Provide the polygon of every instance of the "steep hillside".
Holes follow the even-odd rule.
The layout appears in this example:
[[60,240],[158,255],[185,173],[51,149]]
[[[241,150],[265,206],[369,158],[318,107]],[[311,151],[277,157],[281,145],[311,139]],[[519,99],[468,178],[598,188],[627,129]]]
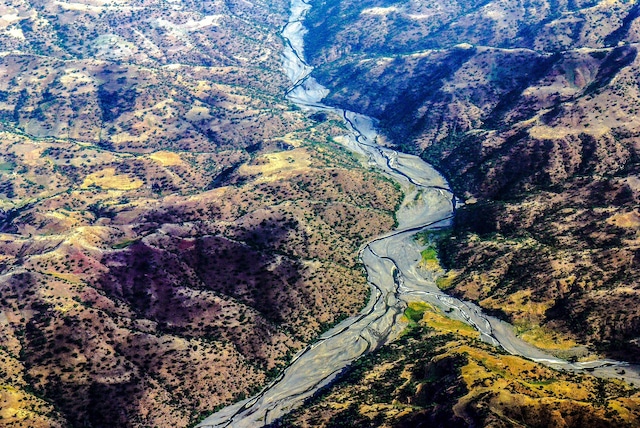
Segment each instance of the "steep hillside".
[[279,29],[288,15],[288,2],[142,2],[136,1],[84,2],[15,1],[0,6],[0,280],[0,426],[187,426],[215,408],[247,395],[273,377],[294,352],[340,318],[358,312],[369,291],[356,255],[364,240],[394,226],[393,213],[401,195],[393,184],[365,168],[330,139],[345,132],[340,121],[332,117],[309,117],[282,99],[289,82],[281,70]]
[[407,312],[412,319],[410,327],[402,338],[353,364],[342,379],[332,389],[321,394],[301,409],[286,417],[282,425],[294,427],[467,427],[472,426],[489,427],[629,427],[638,425],[638,391],[625,385],[588,376],[578,376],[555,372],[523,359],[503,354],[477,340],[477,332],[464,324],[452,321],[426,304],[414,302]]
[[[339,317],[359,311],[368,289],[356,259],[362,240],[391,228],[398,192],[391,184],[372,174],[357,171],[355,162],[329,144],[261,154],[239,168],[234,177],[247,182],[190,195],[141,195],[132,190],[110,189],[102,183],[127,179],[100,175],[99,184],[31,203],[16,213],[1,238],[4,257],[1,298],[3,334],[2,341],[8,364],[22,367],[13,374],[7,371],[4,383],[23,388],[53,402],[71,425],[113,426],[185,424],[200,414],[246,394],[265,382],[293,353]],[[115,191],[118,201],[108,199]]]
[[453,271],[440,283],[452,293],[470,299],[514,323],[526,339],[558,352],[557,334],[598,351],[625,359],[640,360],[640,322],[638,282],[640,278],[640,136],[638,80],[640,23],[638,6],[632,2],[499,2],[392,2],[316,1],[310,20],[308,39],[319,79],[333,90],[327,101],[378,117],[389,143],[422,155],[446,175],[467,205],[459,211],[453,236],[441,243],[443,261]]

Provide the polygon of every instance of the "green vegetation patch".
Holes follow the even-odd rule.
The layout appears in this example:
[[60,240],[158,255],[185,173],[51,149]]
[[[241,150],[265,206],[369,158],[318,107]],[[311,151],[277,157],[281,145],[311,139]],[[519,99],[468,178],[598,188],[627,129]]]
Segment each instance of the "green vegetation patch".
[[436,230],[423,230],[415,234],[414,239],[422,245],[432,246],[435,248],[440,241],[447,238],[451,235],[451,231],[448,229],[440,229]]
[[427,246],[421,252],[421,259],[420,266],[424,267],[431,270],[440,270],[440,261],[438,257],[438,246],[440,242],[450,236],[450,230],[423,230],[415,235],[414,238],[420,245]]
[[404,316],[406,317],[409,322],[409,328],[416,327],[418,323],[422,320],[425,312],[427,308],[427,304],[422,302],[410,302],[404,312]]
[[12,162],[0,162],[0,173],[5,172],[12,172],[16,165]]
[[454,287],[455,286],[455,282],[454,281],[456,277],[455,273],[451,271],[450,271],[445,274],[441,276],[436,279],[436,284],[439,289],[445,291],[450,289]]
[[422,260],[420,261],[424,264],[428,263],[429,261],[433,261],[437,262],[438,261],[436,248],[432,247],[429,247],[421,251]]
[[127,239],[119,243],[113,245],[112,248],[117,250],[119,249],[123,249],[128,247],[134,243],[140,240],[140,238],[135,238],[137,239]]

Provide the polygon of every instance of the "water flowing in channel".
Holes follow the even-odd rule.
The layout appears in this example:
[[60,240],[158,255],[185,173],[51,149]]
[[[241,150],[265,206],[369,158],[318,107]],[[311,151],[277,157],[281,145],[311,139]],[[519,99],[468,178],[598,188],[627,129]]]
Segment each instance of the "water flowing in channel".
[[[586,363],[570,363],[547,354],[517,338],[510,325],[483,313],[477,305],[448,296],[436,287],[434,280],[418,269],[421,248],[414,238],[415,233],[426,228],[436,229],[449,226],[455,208],[456,200],[446,180],[432,167],[417,157],[401,153],[377,145],[375,123],[372,118],[356,113],[327,106],[320,102],[330,92],[310,76],[312,69],[304,59],[304,16],[312,6],[302,0],[291,0],[291,17],[281,33],[286,45],[283,55],[283,66],[293,84],[286,96],[303,109],[330,111],[341,114],[350,132],[337,140],[347,148],[366,157],[371,166],[375,166],[401,184],[406,196],[397,214],[398,229],[374,239],[361,250],[360,257],[365,267],[372,290],[370,301],[360,314],[342,322],[321,336],[318,341],[299,352],[284,371],[270,384],[255,396],[225,408],[207,418],[198,426],[205,427],[255,427],[270,424],[304,402],[322,387],[328,385],[346,367],[357,358],[397,337],[405,326],[398,321],[408,302],[418,300],[428,302],[447,312],[448,316],[468,323],[479,331],[483,340],[503,348],[509,353],[526,357],[554,368],[578,371],[588,370],[603,377],[619,377],[631,382],[640,382],[640,369],[608,359]],[[615,369],[625,365],[625,376],[617,374]]]

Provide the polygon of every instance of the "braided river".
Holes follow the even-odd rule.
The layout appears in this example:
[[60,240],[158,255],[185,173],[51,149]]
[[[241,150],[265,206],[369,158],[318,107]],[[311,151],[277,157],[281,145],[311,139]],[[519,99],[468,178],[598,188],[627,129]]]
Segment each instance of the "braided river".
[[298,353],[283,372],[257,395],[222,409],[201,422],[200,427],[255,427],[268,425],[298,406],[332,381],[352,362],[363,355],[397,338],[406,325],[399,320],[410,301],[423,301],[439,308],[452,318],[465,322],[478,330],[483,340],[503,349],[510,354],[522,356],[556,369],[577,372],[587,371],[596,376],[621,379],[640,385],[640,368],[623,362],[608,360],[571,363],[548,354],[516,337],[512,326],[496,318],[486,315],[478,305],[449,296],[437,288],[434,277],[418,267],[423,247],[414,239],[415,233],[427,229],[436,230],[450,226],[458,201],[443,176],[419,157],[398,152],[377,144],[376,120],[367,116],[325,105],[321,101],[329,92],[310,75],[313,69],[304,59],[304,17],[312,6],[302,0],[291,0],[291,17],[280,33],[284,41],[283,66],[292,83],[286,97],[304,110],[332,112],[343,117],[349,132],[335,140],[350,150],[363,156],[371,167],[375,167],[401,185],[406,198],[397,212],[398,228],[374,239],[361,249],[360,258],[364,264],[371,289],[371,297],[365,308],[357,315],[341,322]]

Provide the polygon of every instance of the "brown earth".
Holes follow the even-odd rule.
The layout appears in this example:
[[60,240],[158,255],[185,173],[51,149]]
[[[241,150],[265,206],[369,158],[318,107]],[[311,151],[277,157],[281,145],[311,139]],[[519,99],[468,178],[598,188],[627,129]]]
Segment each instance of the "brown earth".
[[[356,259],[357,251],[363,240],[392,227],[399,192],[388,182],[355,168],[357,164],[333,146],[318,143],[313,149],[307,146],[310,165],[267,182],[260,182],[261,175],[234,178],[245,183],[192,194],[180,194],[179,190],[155,192],[149,186],[115,190],[110,186],[83,186],[81,175],[69,192],[41,198],[9,213],[3,237],[3,341],[9,355],[24,365],[20,375],[29,374],[28,384],[45,397],[56,402],[73,424],[85,419],[94,424],[164,424],[166,419],[183,425],[193,412],[207,411],[262,384],[288,356],[342,314],[354,314],[362,304],[367,288]],[[130,175],[141,180],[154,176],[141,168]],[[124,409],[120,421],[109,420],[116,409]],[[8,384],[20,383],[17,378],[6,378]]]
[[392,183],[366,168],[329,138],[345,131],[338,118],[311,118],[282,100],[288,81],[281,71],[279,28],[288,16],[288,2],[60,2],[16,1],[0,5],[0,279],[0,426],[184,426],[264,385],[298,349],[340,318],[358,312],[369,291],[356,255],[363,241],[392,227],[400,193]]
[[525,337],[532,338],[534,331],[546,331],[623,360],[640,361],[640,308],[640,233],[637,208],[640,202],[640,136],[638,84],[640,23],[638,6],[632,2],[615,1],[563,2],[456,2],[442,5],[438,2],[348,1],[315,2],[308,39],[319,79],[332,90],[329,102],[378,117],[389,143],[420,154],[443,172],[467,205],[458,212],[454,234],[441,244],[443,262],[453,271],[446,284],[450,292],[473,301],[516,324]]
[[[35,198],[7,212],[2,237],[2,341],[6,365],[20,370],[4,370],[3,385],[28,391],[56,405],[59,415],[72,425],[90,423],[94,426],[184,425],[220,405],[251,392],[264,383],[300,347],[342,316],[356,313],[362,305],[368,289],[356,256],[363,241],[394,226],[393,212],[400,196],[393,184],[358,168],[358,162],[331,143],[302,143],[297,152],[304,152],[307,160],[287,162],[275,178],[271,167],[268,180],[254,168],[251,175],[241,175],[242,168],[226,177],[234,184],[194,193],[174,180],[171,188],[154,189],[149,185],[124,187],[112,178],[87,186],[83,171],[106,171],[98,156],[92,156],[95,166],[68,168],[76,174],[57,173],[61,181],[76,177],[62,193]],[[120,161],[109,158],[107,164],[127,170],[128,183],[174,177],[171,170],[142,155]],[[244,165],[262,164],[270,156],[284,156],[293,151],[257,153]],[[200,165],[192,160],[183,173],[194,181]],[[32,417],[18,412],[7,420],[32,424]],[[130,159],[134,167],[126,168]]]
[[554,371],[519,357],[505,355],[478,340],[477,332],[465,324],[451,320],[428,305],[414,301],[407,312],[409,325],[404,337],[353,364],[342,379],[331,388],[310,401],[306,406],[285,418],[282,425],[294,427],[464,427],[472,426],[493,427],[629,427],[638,425],[640,397],[638,390],[616,381],[608,381],[585,375],[573,375]]

